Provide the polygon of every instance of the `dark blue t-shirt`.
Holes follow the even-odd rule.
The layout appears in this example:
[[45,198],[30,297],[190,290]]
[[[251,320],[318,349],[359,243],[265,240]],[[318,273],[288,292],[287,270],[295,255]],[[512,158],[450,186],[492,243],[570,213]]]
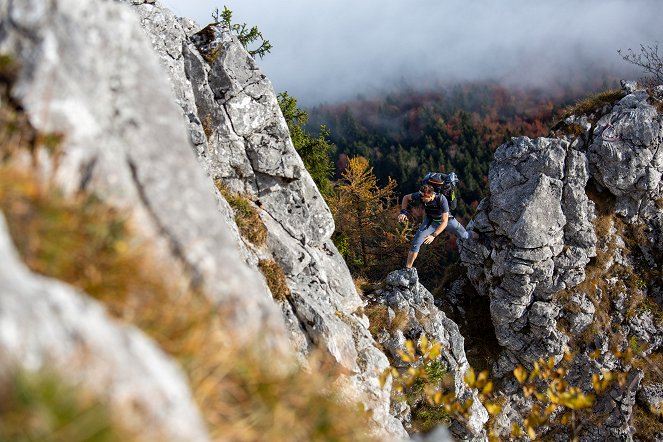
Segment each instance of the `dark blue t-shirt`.
[[421,197],[421,192],[416,192],[412,194],[412,201],[418,202],[422,202],[424,206],[425,212],[428,217],[434,220],[440,220],[444,213],[449,213],[449,205],[447,200],[445,196],[441,194],[436,193],[434,198],[429,202],[424,203]]

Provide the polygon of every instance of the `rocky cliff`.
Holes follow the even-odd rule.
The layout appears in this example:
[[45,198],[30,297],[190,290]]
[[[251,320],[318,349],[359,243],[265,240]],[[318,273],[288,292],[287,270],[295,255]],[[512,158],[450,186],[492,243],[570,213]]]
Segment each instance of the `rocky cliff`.
[[[646,421],[635,423],[631,420],[636,392],[649,387],[641,386],[644,370],[648,383],[660,385],[659,369],[651,357],[659,354],[663,329],[660,294],[661,290],[663,187],[661,176],[663,168],[661,89],[645,91],[633,83],[624,83],[622,93],[610,103],[598,102],[591,109],[568,117],[554,128],[550,138],[516,138],[498,148],[490,168],[490,197],[482,201],[473,222],[474,229],[485,233],[490,241],[460,243],[463,262],[467,265],[469,279],[479,295],[490,299],[490,316],[502,352],[492,368],[495,377],[506,377],[518,363],[530,368],[537,359],[553,357],[558,364],[567,350],[578,354],[570,370],[575,383],[591,389],[591,375],[613,370],[629,373],[629,381],[611,393],[613,398],[595,405],[598,427],[588,430],[585,440],[631,440],[636,432],[648,431]],[[615,358],[630,348],[637,353],[641,363]],[[515,392],[513,384],[505,390]]]
[[[293,147],[271,84],[234,36],[218,25],[202,29],[153,2],[78,2],[70,0],[1,3],[1,52],[17,67],[16,74],[6,79],[11,95],[7,97],[37,134],[28,151],[5,155],[12,168],[26,168],[72,198],[87,193],[122,212],[135,234],[131,244],[149,248],[171,285],[204,295],[223,316],[223,332],[236,343],[254,348],[278,371],[296,358],[303,362],[314,349],[321,349],[335,361],[341,373],[334,384],[345,401],[362,403],[373,421],[370,431],[383,440],[408,437],[400,422],[389,414],[389,388],[381,388],[377,376],[389,363],[367,330],[367,318],[357,310],[363,305],[345,264],[330,240],[334,225],[331,214]],[[146,410],[144,419],[133,417],[132,428],[140,427],[146,439],[205,440],[207,432],[182,373],[156,345],[137,330],[129,331],[88,295],[56,282],[42,282],[41,278],[24,269],[7,273],[2,285],[15,287],[4,297],[2,345],[5,365],[30,370],[51,370],[79,385],[80,379],[119,411],[127,400]],[[264,242],[254,243],[239,232],[228,198],[240,197],[257,213],[268,234]],[[286,279],[287,295],[276,300],[269,276],[257,270],[267,263]],[[22,302],[43,292],[46,305],[33,313]],[[38,141],[52,133],[58,136],[57,146],[50,150]],[[82,345],[92,360],[81,362],[76,345]],[[146,356],[143,364],[125,362],[139,352]],[[107,348],[96,344],[105,335],[110,335]],[[16,261],[8,240],[5,255]],[[167,420],[172,412],[179,418]]]
[[[283,271],[289,291],[288,297],[278,303],[289,331],[290,341],[298,355],[306,356],[315,348],[324,348],[347,373],[340,380],[348,397],[365,403],[372,411],[375,421],[393,437],[406,436],[399,422],[388,413],[389,391],[378,386],[376,374],[388,366],[387,358],[376,348],[366,325],[366,317],[357,312],[363,303],[356,291],[347,267],[330,239],[334,229],[334,221],[328,208],[295,150],[270,82],[234,36],[219,25],[211,25],[201,29],[189,21],[176,19],[171,12],[154,4],[135,5],[144,29],[160,56],[163,65],[169,69],[171,85],[189,127],[190,137],[201,164],[208,175],[231,192],[245,195],[259,212],[268,233],[265,245],[256,245],[240,235],[236,236],[242,259],[251,267],[257,268],[262,261],[275,261]],[[232,220],[232,212],[226,211],[225,220]]]

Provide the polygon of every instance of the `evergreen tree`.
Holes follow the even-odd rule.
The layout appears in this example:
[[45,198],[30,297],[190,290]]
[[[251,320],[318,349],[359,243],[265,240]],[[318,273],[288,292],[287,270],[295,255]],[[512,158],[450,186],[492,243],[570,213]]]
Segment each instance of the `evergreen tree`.
[[297,100],[286,92],[282,92],[277,95],[278,102],[289,129],[293,144],[303,161],[305,166],[324,197],[328,198],[333,193],[331,182],[334,170],[334,166],[330,156],[334,147],[328,140],[329,132],[324,125],[319,127],[319,134],[316,138],[312,136],[303,128],[308,120],[308,114],[297,107]]
[[[219,12],[218,8],[213,11],[212,16],[215,24],[220,24],[229,28],[237,37],[240,42],[254,59],[257,54],[261,59],[272,50],[272,46],[268,39],[267,41],[256,26],[248,27],[246,23],[239,24],[237,23],[232,23],[232,12],[224,5],[223,11]],[[256,48],[251,48],[248,46],[257,41],[261,44]]]

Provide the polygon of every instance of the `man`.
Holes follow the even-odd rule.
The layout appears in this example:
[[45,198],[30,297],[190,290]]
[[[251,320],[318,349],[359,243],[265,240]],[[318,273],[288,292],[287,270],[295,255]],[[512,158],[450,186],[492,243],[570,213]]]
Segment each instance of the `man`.
[[[422,201],[426,215],[416,233],[411,245],[406,264],[406,268],[411,269],[422,244],[431,244],[439,234],[443,232],[446,228],[450,228],[458,237],[465,239],[469,239],[471,234],[452,216],[449,215],[449,205],[445,196],[441,194],[436,193],[431,185],[421,185],[419,192],[408,194],[403,197],[400,213],[398,217],[398,222],[406,222],[409,212],[408,208],[411,202],[415,202]],[[478,236],[473,233],[472,236]]]

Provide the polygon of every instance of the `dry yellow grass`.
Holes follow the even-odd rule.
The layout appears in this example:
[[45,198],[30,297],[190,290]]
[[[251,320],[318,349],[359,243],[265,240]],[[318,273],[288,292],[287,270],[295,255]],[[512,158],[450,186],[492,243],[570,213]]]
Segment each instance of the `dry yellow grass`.
[[217,188],[232,208],[235,215],[235,220],[241,235],[253,244],[259,247],[265,244],[267,237],[267,230],[258,212],[257,208],[253,206],[250,200],[247,196],[233,193],[226,187],[220,179],[216,179],[215,184]]
[[613,89],[611,90],[604,91],[593,96],[581,100],[573,105],[569,106],[562,111],[561,116],[563,118],[573,115],[591,114],[601,109],[603,106],[611,104],[625,96],[624,92],[620,89]]
[[275,260],[259,260],[258,267],[265,279],[274,299],[280,302],[285,302],[291,294],[291,292],[288,286],[284,272],[281,266]]

